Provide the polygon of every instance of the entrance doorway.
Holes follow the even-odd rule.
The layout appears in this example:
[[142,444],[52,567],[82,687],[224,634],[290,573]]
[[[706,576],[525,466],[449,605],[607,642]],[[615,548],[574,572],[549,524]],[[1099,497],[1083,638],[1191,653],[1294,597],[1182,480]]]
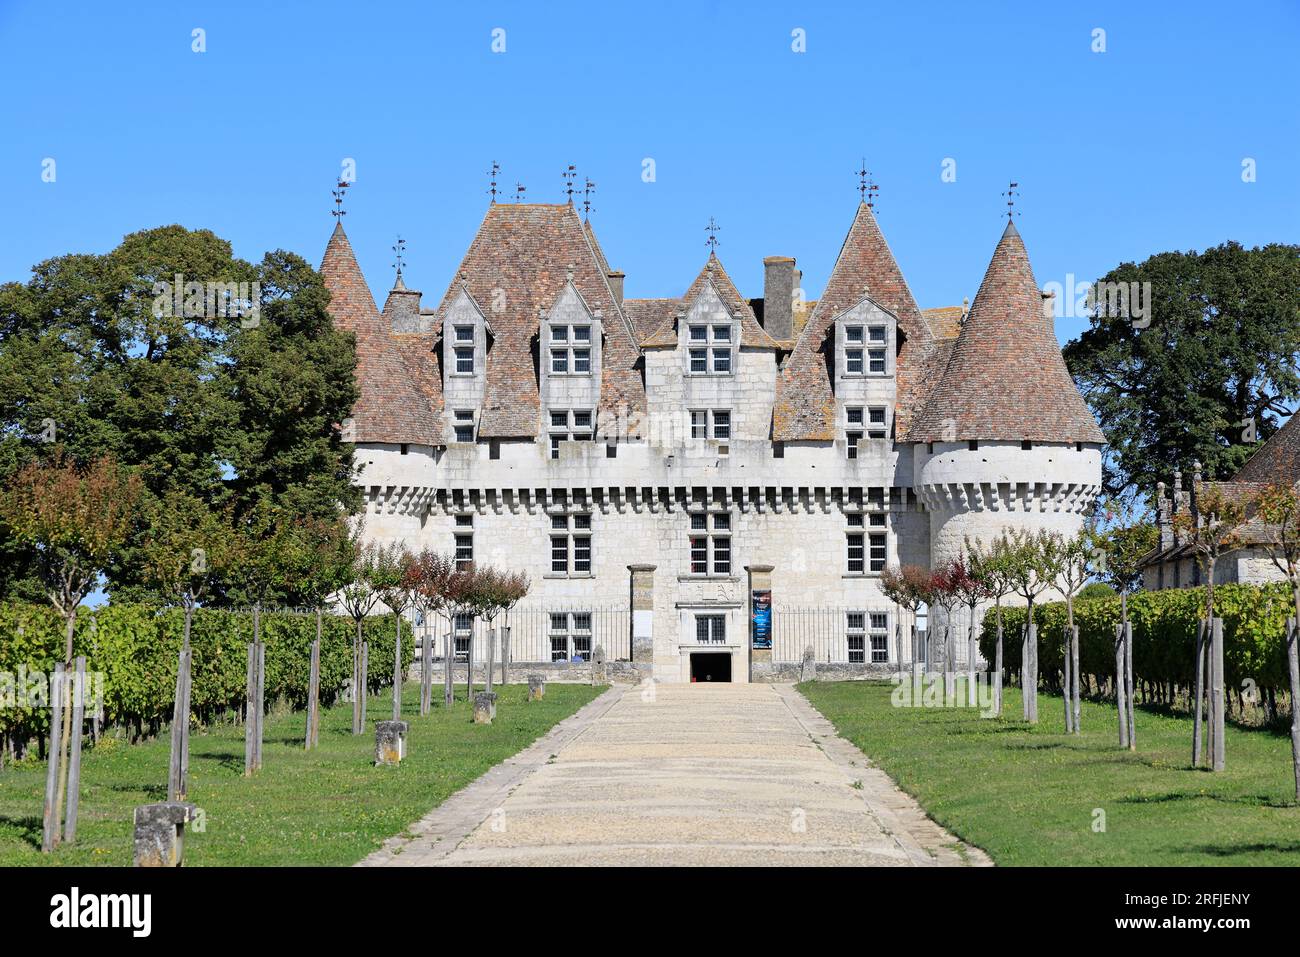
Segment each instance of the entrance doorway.
[[694,653],[690,655],[691,682],[721,682],[725,683],[731,681],[731,653]]

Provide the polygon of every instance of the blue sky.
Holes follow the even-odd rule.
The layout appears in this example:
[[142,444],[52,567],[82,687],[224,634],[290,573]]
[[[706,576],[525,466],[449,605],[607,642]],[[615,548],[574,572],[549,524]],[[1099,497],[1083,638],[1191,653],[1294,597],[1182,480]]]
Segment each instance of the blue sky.
[[[1300,241],[1300,114],[1295,67],[1300,34],[1300,3],[1263,1],[1251,4],[807,3],[502,4],[34,3],[0,0],[0,171],[5,187],[0,280],[24,280],[32,263],[63,252],[108,250],[129,231],[174,222],[213,229],[248,259],[282,246],[318,263],[332,225],[330,190],[346,156],[358,165],[345,223],[377,298],[391,284],[391,246],[398,232],[408,240],[408,281],[436,300],[448,283],[487,206],[485,170],[497,159],[505,183],[523,182],[535,202],[562,199],[561,170],[571,162],[598,183],[593,221],[614,267],[626,270],[628,296],[679,295],[700,268],[709,216],[722,225],[720,256],[744,292],[760,296],[764,255],[797,256],[810,297],[819,294],[853,214],[861,156],[881,187],[877,214],[921,307],[955,304],[974,293],[1002,227],[1002,193],[1009,178],[1020,182],[1019,220],[1040,283],[1093,278],[1121,261],[1223,242]],[[191,51],[193,29],[206,31],[206,53]],[[1078,333],[1079,320],[1057,323],[1063,341]],[[56,160],[56,182],[41,182],[46,157]],[[505,29],[505,53],[491,52],[495,28]],[[795,29],[806,31],[806,53],[791,50]],[[947,158],[956,160],[956,182],[940,180]],[[1257,181],[1241,181],[1246,158],[1255,160]],[[641,179],[644,159],[655,160],[655,182]],[[1105,30],[1105,53],[1092,52],[1097,28]]]

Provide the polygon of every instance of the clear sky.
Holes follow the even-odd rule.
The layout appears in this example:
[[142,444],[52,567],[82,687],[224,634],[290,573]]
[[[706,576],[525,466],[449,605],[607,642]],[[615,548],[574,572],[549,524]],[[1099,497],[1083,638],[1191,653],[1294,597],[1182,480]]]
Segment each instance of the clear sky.
[[[1040,284],[1093,278],[1122,261],[1223,242],[1300,241],[1300,2],[1206,3],[564,3],[530,4],[146,2],[69,4],[0,0],[0,174],[5,185],[0,280],[24,280],[35,261],[71,251],[106,251],[130,231],[175,222],[217,231],[246,259],[283,246],[318,264],[332,225],[330,191],[347,157],[357,164],[345,223],[377,299],[391,283],[391,247],[398,232],[408,241],[406,278],[433,304],[446,287],[488,204],[486,169],[496,159],[510,188],[522,180],[534,202],[562,200],[561,172],[569,162],[598,183],[593,221],[613,267],[627,272],[627,296],[680,295],[703,263],[706,222],[717,217],[722,260],[746,295],[761,295],[763,256],[797,256],[809,297],[818,296],[852,217],[862,156],[879,184],[878,218],[921,307],[955,304],[974,293],[1002,228],[1002,192],[1011,178],[1020,183],[1019,219]],[[1057,324],[1062,340],[1076,335],[1082,323],[1068,316]],[[205,30],[206,53],[192,52],[194,29]],[[944,160],[955,160],[956,182],[943,182]],[[504,30],[505,52],[493,53],[493,30]],[[55,182],[41,180],[46,158],[55,160]],[[1256,182],[1242,182],[1246,159],[1255,161]],[[656,164],[653,183],[641,176],[647,157]],[[1106,52],[1092,52],[1101,28]]]

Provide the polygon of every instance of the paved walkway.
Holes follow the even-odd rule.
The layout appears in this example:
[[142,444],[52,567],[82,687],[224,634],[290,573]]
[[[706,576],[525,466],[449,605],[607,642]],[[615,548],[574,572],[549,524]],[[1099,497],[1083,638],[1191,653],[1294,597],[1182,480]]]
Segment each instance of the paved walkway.
[[361,863],[365,866],[528,865],[862,865],[915,866],[988,864],[987,856],[945,832],[852,745],[835,735],[833,728],[792,686],[759,684],[661,685],[612,688],[523,752],[484,775]]

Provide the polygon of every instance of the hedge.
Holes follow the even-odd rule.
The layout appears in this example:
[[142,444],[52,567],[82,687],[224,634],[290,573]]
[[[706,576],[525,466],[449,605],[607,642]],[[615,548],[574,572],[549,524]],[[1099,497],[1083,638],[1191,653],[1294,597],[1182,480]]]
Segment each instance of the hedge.
[[[184,631],[184,610],[112,603],[97,610],[81,609],[74,639],[74,655],[86,655],[88,673],[103,672],[104,724],[155,728],[171,719],[178,655]],[[248,645],[253,636],[252,612],[197,609],[192,619],[192,714],[204,722],[244,705]],[[309,679],[311,644],[315,638],[315,615],[265,611],[261,617],[266,654],[266,701],[284,700],[296,708],[305,706]],[[0,602],[0,671],[15,682],[20,668],[49,675],[64,654],[65,624],[50,607]],[[327,614],[323,616],[321,663],[321,699],[326,706],[339,696],[351,676],[351,649],[356,630],[353,619]],[[391,615],[366,618],[362,630],[369,647],[368,686],[372,692],[392,684],[394,625]],[[25,740],[48,732],[48,708],[13,708],[0,701],[0,732]],[[415,652],[407,629],[403,631],[403,665],[409,667]],[[0,684],[0,696],[11,690]]]
[[[1241,688],[1244,680],[1251,679],[1261,691],[1289,689],[1285,653],[1285,620],[1294,613],[1289,584],[1281,583],[1263,586],[1224,584],[1215,587],[1215,611],[1223,619],[1225,678],[1228,688]],[[1128,597],[1128,614],[1133,630],[1134,675],[1140,680],[1187,687],[1194,681],[1196,627],[1205,605],[1205,588],[1200,587],[1137,593]],[[1106,679],[1114,679],[1114,629],[1120,620],[1120,597],[1076,600],[1074,618],[1080,632],[1080,674]],[[1038,627],[1041,669],[1048,676],[1062,669],[1062,635],[1068,617],[1064,601],[1035,606],[1034,618]],[[1020,632],[1027,618],[1024,606],[1004,608],[1004,666],[1010,671],[1019,672],[1021,652]],[[984,617],[980,642],[985,659],[992,662],[996,636],[996,617],[991,608]]]

